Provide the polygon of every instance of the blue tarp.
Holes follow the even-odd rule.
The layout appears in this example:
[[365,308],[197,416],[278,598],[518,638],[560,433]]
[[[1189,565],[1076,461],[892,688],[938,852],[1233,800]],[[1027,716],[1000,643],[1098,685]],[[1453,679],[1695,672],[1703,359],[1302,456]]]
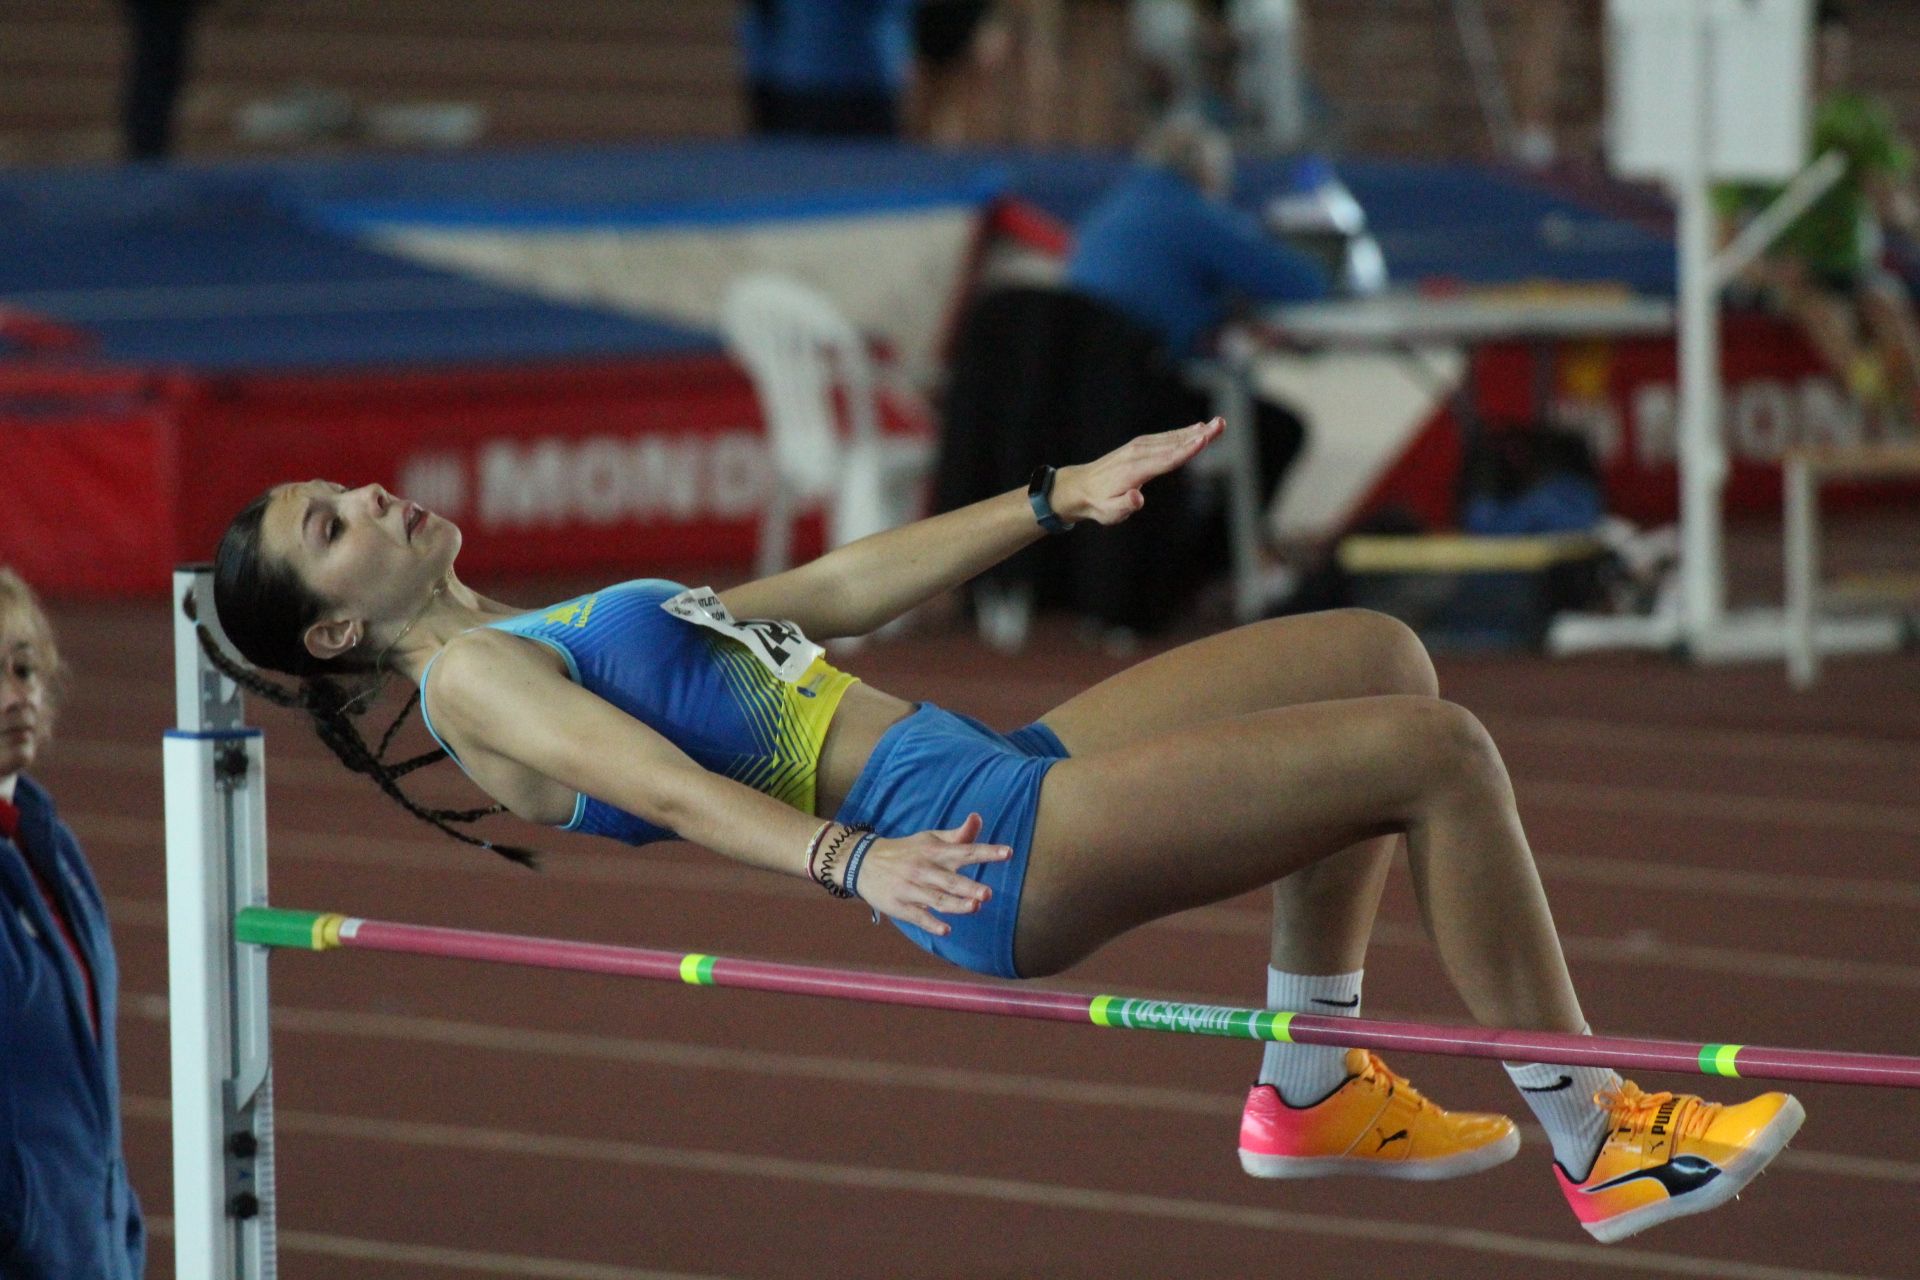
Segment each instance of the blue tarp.
[[[480,363],[715,351],[714,336],[664,319],[565,303],[408,262],[364,242],[368,225],[639,228],[817,219],[974,204],[1010,193],[1072,224],[1124,170],[1127,160],[1113,154],[984,152],[942,153],[890,143],[702,143],[506,151],[431,157],[365,157],[20,171],[0,174],[0,300],[92,331],[108,359],[216,370]],[[1672,243],[1656,219],[1628,218],[1498,169],[1461,165],[1349,160],[1338,172],[1363,205],[1397,282],[1441,274],[1480,284],[1533,277],[1620,281],[1642,292],[1672,291]],[[1292,164],[1271,161],[1242,164],[1239,197],[1254,206],[1292,182]]]

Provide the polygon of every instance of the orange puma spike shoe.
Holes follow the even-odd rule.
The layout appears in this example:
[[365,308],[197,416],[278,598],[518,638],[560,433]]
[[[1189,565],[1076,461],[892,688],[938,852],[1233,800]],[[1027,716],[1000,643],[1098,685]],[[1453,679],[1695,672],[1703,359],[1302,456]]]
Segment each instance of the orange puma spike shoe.
[[1358,1175],[1433,1181],[1481,1171],[1514,1157],[1521,1143],[1513,1121],[1500,1115],[1447,1112],[1431,1102],[1371,1053],[1353,1048],[1346,1055],[1347,1080],[1331,1095],[1310,1107],[1290,1107],[1272,1085],[1256,1085],[1249,1094],[1240,1130],[1239,1153],[1244,1170],[1255,1177],[1276,1178]]
[[1596,1094],[1596,1103],[1610,1108],[1610,1130],[1588,1175],[1576,1182],[1556,1162],[1555,1175],[1577,1218],[1591,1235],[1603,1243],[1615,1242],[1669,1219],[1714,1208],[1737,1195],[1785,1146],[1804,1121],[1804,1109],[1793,1096],[1773,1091],[1738,1105],[1713,1104],[1691,1095],[1646,1092],[1624,1080],[1619,1090]]

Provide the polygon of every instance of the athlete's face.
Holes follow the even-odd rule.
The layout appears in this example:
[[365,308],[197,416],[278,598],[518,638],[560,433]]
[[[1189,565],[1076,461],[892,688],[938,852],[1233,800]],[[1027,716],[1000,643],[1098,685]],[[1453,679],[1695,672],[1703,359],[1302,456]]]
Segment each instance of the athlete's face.
[[0,782],[5,782],[10,790],[13,777],[31,766],[52,725],[48,697],[48,676],[39,646],[34,637],[0,619],[0,698]]
[[373,484],[350,490],[330,481],[315,480],[281,487],[269,503],[262,525],[263,549],[268,557],[284,560],[320,598],[334,603],[307,636],[307,648],[328,659],[371,638],[391,635],[415,616],[450,570],[462,540],[458,528],[450,522]]

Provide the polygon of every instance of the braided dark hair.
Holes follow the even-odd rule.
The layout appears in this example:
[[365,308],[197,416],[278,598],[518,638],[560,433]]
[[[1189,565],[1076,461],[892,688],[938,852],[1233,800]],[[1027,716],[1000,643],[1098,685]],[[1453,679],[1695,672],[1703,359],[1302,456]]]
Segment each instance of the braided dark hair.
[[[421,698],[417,688],[383,734],[377,749],[369,746],[354,720],[384,677],[372,667],[341,660],[325,663],[307,651],[300,637],[324,611],[327,602],[303,582],[287,564],[270,560],[264,553],[260,532],[272,491],[251,502],[230,524],[217,551],[214,575],[214,606],[227,636],[252,667],[280,671],[298,678],[291,689],[234,660],[198,618],[191,592],[182,603],[195,626],[201,647],[213,665],[243,688],[275,704],[307,712],[319,738],[349,770],[372,778],[381,790],[410,813],[463,843],[486,848],[527,867],[537,867],[538,854],[522,847],[496,844],[455,828],[506,811],[499,803],[474,809],[437,809],[420,805],[399,786],[400,777],[447,757],[439,747],[402,761],[387,763],[386,752]],[[336,672],[364,678],[357,690],[335,676]]]

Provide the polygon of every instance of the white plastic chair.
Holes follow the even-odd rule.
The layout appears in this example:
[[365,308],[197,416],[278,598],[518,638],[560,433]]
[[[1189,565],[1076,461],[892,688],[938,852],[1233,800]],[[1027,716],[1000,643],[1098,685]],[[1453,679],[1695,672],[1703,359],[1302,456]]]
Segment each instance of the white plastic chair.
[[823,507],[829,549],[916,518],[924,511],[923,490],[933,464],[933,439],[882,434],[879,429],[878,374],[862,337],[825,296],[787,277],[763,274],[740,278],[729,289],[721,311],[721,331],[732,356],[749,371],[765,419],[774,468],[772,491],[763,513],[756,567],[762,577],[790,566],[792,521],[811,507]]

